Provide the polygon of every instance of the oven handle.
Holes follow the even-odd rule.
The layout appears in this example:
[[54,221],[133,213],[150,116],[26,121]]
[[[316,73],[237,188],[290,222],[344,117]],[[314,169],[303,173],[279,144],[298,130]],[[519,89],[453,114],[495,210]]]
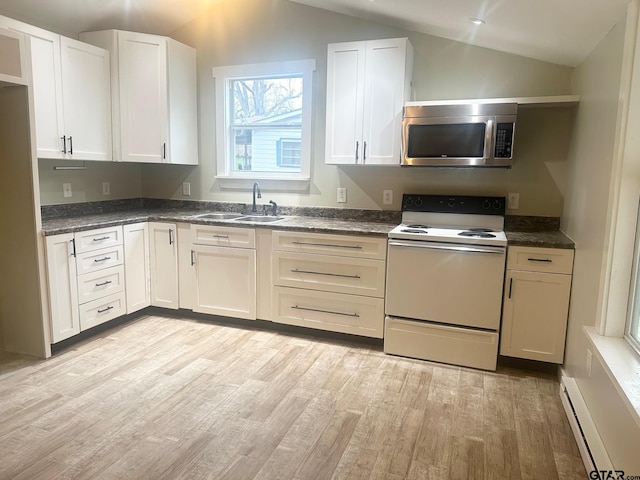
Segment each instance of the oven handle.
[[500,254],[504,254],[504,249],[496,250],[466,246],[450,246],[434,244],[430,244],[429,242],[412,243],[408,243],[396,241],[390,241],[389,246],[420,248],[438,250],[454,251],[468,253],[481,253]]

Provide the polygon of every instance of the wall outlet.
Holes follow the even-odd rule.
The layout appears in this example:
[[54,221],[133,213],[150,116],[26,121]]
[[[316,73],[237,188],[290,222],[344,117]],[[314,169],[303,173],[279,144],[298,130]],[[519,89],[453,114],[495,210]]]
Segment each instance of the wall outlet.
[[587,375],[590,379],[591,376],[592,364],[592,359],[593,355],[591,350],[587,348],[586,361],[586,371]]
[[189,182],[184,182],[182,186],[182,190],[183,196],[189,196],[191,195],[190,184]]
[[102,191],[103,195],[108,196],[110,195],[110,183],[108,182],[103,182],[102,185]]
[[63,183],[63,194],[64,198],[71,198],[72,196],[72,194],[71,183]]
[[508,193],[507,196],[507,209],[509,209],[514,210],[519,208],[519,193]]
[[391,205],[393,202],[393,191],[391,190],[384,190],[383,193],[383,204],[387,205]]
[[341,188],[337,188],[337,203],[346,203],[347,201],[347,189],[343,187]]

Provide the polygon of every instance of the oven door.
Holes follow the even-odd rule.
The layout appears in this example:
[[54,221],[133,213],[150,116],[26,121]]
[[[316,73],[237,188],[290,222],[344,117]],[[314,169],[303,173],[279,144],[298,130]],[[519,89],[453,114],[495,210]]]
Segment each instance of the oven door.
[[388,249],[385,311],[387,315],[452,325],[498,330],[500,322],[506,248],[501,247],[466,245],[446,243],[389,239]]

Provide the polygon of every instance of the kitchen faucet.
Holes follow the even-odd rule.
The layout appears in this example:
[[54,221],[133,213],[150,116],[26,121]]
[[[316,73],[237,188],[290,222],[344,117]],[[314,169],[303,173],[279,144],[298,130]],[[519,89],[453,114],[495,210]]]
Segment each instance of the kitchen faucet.
[[258,182],[255,182],[253,186],[253,199],[251,212],[253,213],[257,213],[256,200],[256,192],[257,194],[257,198],[262,198]]

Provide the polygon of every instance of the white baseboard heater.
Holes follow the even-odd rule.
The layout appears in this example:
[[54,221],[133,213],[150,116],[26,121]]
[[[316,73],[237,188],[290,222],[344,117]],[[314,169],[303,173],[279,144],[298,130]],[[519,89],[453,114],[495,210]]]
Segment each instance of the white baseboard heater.
[[563,375],[560,380],[560,396],[568,419],[579,449],[587,473],[596,470],[613,470],[613,466],[580,391],[574,379]]

